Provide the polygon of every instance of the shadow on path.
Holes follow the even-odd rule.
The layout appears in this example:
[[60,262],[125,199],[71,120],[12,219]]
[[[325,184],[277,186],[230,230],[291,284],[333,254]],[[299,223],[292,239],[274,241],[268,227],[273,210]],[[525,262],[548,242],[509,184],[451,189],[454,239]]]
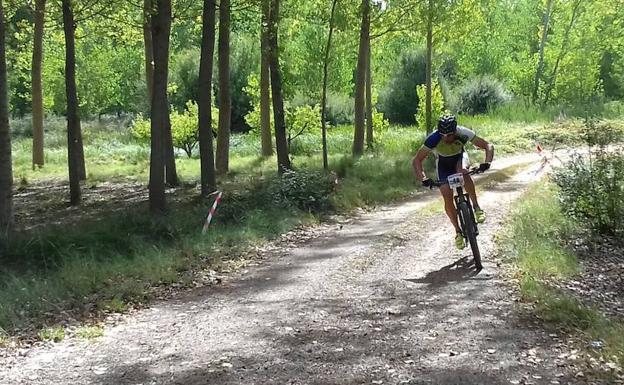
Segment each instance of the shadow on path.
[[482,269],[477,269],[474,264],[474,259],[470,256],[466,256],[436,271],[432,271],[422,278],[411,278],[405,280],[414,283],[425,283],[435,287],[442,286],[452,282],[471,280],[489,280],[493,278],[489,276],[476,277]]

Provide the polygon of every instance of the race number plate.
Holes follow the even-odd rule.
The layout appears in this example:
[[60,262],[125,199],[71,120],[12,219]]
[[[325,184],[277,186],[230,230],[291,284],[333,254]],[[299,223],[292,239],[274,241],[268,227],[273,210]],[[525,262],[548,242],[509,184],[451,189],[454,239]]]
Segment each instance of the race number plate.
[[463,174],[459,173],[458,174],[454,174],[449,176],[447,180],[449,184],[450,188],[454,188],[461,187],[464,185],[464,181]]

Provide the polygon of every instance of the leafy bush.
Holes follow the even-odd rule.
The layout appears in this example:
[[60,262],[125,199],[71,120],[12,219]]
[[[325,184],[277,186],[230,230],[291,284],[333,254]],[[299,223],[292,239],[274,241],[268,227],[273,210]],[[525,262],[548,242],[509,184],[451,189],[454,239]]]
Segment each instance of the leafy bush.
[[334,179],[322,172],[306,169],[286,171],[282,176],[269,177],[265,179],[259,179],[249,183],[245,189],[236,188],[226,191],[227,203],[220,206],[216,220],[220,222],[231,223],[239,223],[256,210],[267,211],[278,209],[287,209],[291,208],[318,213],[332,208],[329,199],[334,190]]
[[312,131],[315,128],[320,127],[321,113],[320,106],[317,105],[313,106],[305,105],[294,108],[287,106],[286,115],[286,122],[288,133],[288,137],[289,143],[303,133]]
[[610,150],[608,146],[621,138],[620,130],[609,125],[603,125],[600,129],[596,129],[596,123],[589,122],[584,137],[585,142],[591,146],[589,156],[576,155],[566,164],[555,172],[554,180],[560,189],[560,197],[563,210],[581,223],[587,224],[589,228],[600,234],[616,235],[624,239],[624,173],[624,151],[619,147]]
[[319,150],[319,142],[318,135],[313,135],[314,131],[320,133],[320,124],[321,112],[319,106],[302,106],[293,108],[286,104],[286,118],[289,152],[295,155],[310,155]]
[[408,124],[414,124],[419,99],[416,91],[416,87],[421,84],[425,83],[426,56],[423,50],[405,53],[400,59],[399,66],[392,76],[387,86],[382,92],[380,96],[381,110],[385,116],[391,123]]
[[457,93],[456,108],[460,113],[473,114],[486,113],[492,108],[502,105],[511,100],[511,95],[505,88],[503,84],[494,78],[489,76],[480,76],[468,80],[460,87]]
[[329,199],[334,189],[334,183],[332,178],[328,175],[320,171],[305,169],[294,171],[288,171],[283,174],[271,188],[274,203],[279,207],[295,207],[302,210],[316,212],[330,208],[330,203]]
[[[252,106],[248,113],[244,117],[246,123],[252,130],[259,131],[261,125],[260,102],[260,83],[258,74],[251,74],[248,79],[247,84],[244,88],[244,92],[250,98]],[[272,102],[269,106],[270,110],[270,125],[272,128],[274,124],[273,115]]]
[[327,100],[326,120],[333,126],[345,124],[354,124],[354,99],[345,94],[335,93],[328,93]]
[[[245,132],[250,130],[244,118],[252,108],[252,102],[249,96],[244,90],[252,71],[258,63],[254,48],[250,48],[249,44],[242,39],[232,38],[238,40],[236,44],[232,43],[232,48],[230,66],[230,83],[232,107],[231,118],[231,132]],[[170,69],[171,79],[169,89],[171,96],[171,103],[176,110],[181,113],[186,109],[186,104],[188,100],[198,101],[199,95],[199,88],[198,84],[200,55],[199,49],[193,48],[176,53]],[[215,60],[213,78],[213,99],[218,106],[218,87],[217,64]]]
[[[171,128],[172,132],[173,146],[184,151],[190,159],[194,149],[198,143],[199,139],[198,116],[198,107],[196,103],[189,100],[186,105],[186,109],[181,113],[176,112],[175,110],[170,113]],[[149,119],[145,119],[139,114],[132,124],[132,133],[137,139],[147,141],[151,136],[151,123]],[[214,105],[212,108],[212,126],[213,132],[218,128],[218,110]]]
[[[416,116],[416,120],[419,128],[427,133],[426,120],[426,85],[417,85],[417,93],[419,102]],[[434,81],[432,84],[432,125],[436,122],[437,118],[443,114],[444,110],[444,100],[439,83]]]
[[169,96],[172,107],[178,112],[183,113],[187,107],[188,101],[198,101],[199,95],[199,65],[201,56],[199,50],[194,49],[179,52],[175,55],[170,69]]
[[624,154],[598,153],[593,155],[591,159],[586,159],[581,156],[576,156],[562,168],[555,173],[554,180],[560,189],[560,197],[563,210],[569,215],[581,222],[586,224],[597,233],[624,236],[624,187]]

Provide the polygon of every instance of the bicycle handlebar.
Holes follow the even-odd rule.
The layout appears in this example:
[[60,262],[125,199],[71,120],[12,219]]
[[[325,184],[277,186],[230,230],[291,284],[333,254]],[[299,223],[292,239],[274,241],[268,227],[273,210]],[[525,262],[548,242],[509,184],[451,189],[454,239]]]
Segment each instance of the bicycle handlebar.
[[[472,175],[482,173],[479,169],[478,167],[474,167],[467,172],[461,173],[464,175]],[[445,181],[435,180],[437,181],[433,181],[433,185],[428,188],[433,189],[433,187],[439,187],[447,183],[446,179]]]

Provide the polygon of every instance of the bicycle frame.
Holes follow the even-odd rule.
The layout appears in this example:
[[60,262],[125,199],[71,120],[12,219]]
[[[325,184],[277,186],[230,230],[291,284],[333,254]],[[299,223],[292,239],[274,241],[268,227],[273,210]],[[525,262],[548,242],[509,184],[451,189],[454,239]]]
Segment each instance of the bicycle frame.
[[[475,229],[475,235],[479,235],[477,224],[474,215],[474,210],[470,199],[469,194],[464,192],[462,187],[458,187],[454,189],[454,198],[456,209],[459,208],[461,203],[465,202],[469,208],[471,216],[471,220]],[[458,218],[459,221],[462,222],[460,217],[459,210],[457,210]],[[461,226],[461,227],[463,231],[463,226]],[[464,225],[466,224],[461,224]]]
[[[470,175],[478,173],[478,169],[473,169],[466,173],[458,173],[449,176],[446,182],[453,191],[455,207],[457,212],[458,220],[462,234],[469,244],[472,250],[476,268],[479,270],[482,269],[481,258],[476,238],[478,234],[478,227],[475,219],[474,212],[469,195],[463,191],[464,181],[464,175]],[[441,186],[442,184],[439,180],[436,185]]]

